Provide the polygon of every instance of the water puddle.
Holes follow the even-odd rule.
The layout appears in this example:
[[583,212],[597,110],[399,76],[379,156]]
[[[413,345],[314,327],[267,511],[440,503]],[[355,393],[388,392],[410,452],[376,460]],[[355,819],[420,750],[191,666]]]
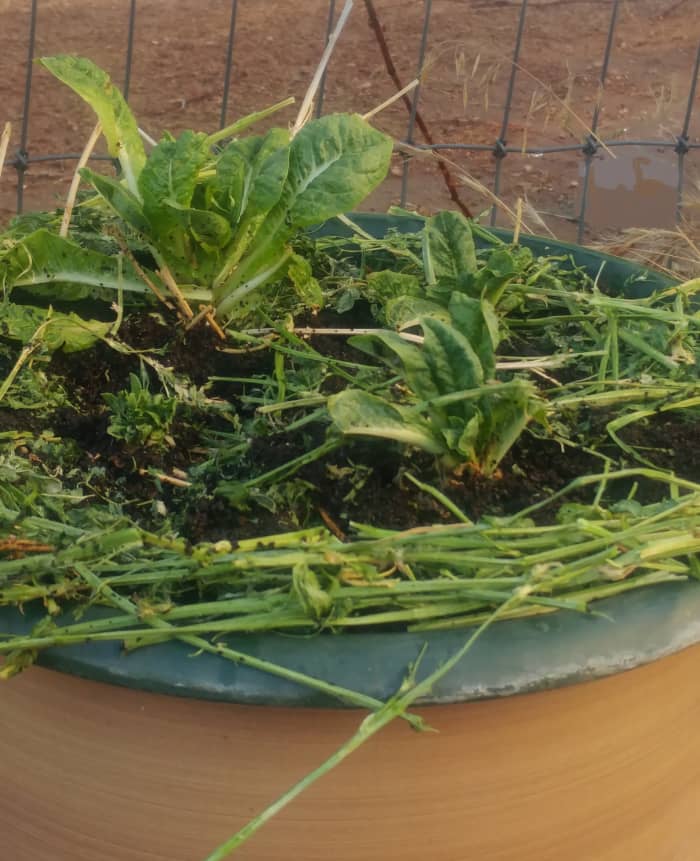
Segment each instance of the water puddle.
[[[626,146],[613,149],[616,159],[603,152],[593,160],[590,173],[586,224],[594,232],[604,229],[635,227],[654,227],[669,228],[674,226],[677,200],[677,158],[672,149],[656,149],[649,147]],[[583,175],[583,164],[580,169],[581,179]]]

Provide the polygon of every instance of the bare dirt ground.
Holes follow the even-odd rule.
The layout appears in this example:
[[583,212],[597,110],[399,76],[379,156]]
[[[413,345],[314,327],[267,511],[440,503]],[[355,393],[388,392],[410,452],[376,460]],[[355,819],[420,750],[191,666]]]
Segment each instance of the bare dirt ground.
[[[598,83],[613,0],[530,0],[507,139],[510,146],[578,145],[583,139],[599,93]],[[156,138],[164,128],[176,133],[188,126],[212,131],[219,123],[231,0],[138,0],[130,102],[143,128]],[[419,108],[435,140],[492,145],[499,135],[520,5],[519,0],[434,0],[426,69]],[[608,139],[673,138],[682,126],[700,34],[699,0],[622,0],[602,107],[600,133]],[[302,98],[324,45],[329,0],[239,0],[229,114],[230,119],[290,95]],[[71,52],[88,56],[123,81],[129,3],[125,0],[38,0],[36,55]],[[593,188],[591,233],[617,222],[668,224],[674,208],[675,156],[648,148],[641,159],[617,148],[619,168]],[[580,152],[544,156],[508,155],[503,166],[502,199],[510,205],[526,197],[558,237],[571,238],[580,192]],[[324,109],[366,112],[395,92],[362,1],[358,1],[330,65]],[[88,107],[35,66],[29,118],[28,149],[32,156],[80,151],[95,121]],[[8,119],[14,125],[9,158],[19,146],[29,27],[30,0],[0,0],[0,126]],[[406,83],[415,76],[425,6],[421,0],[374,0],[399,75]],[[75,163],[64,160],[33,164],[25,179],[25,208],[46,207],[59,203],[67,188]],[[434,159],[411,159],[408,203],[425,212],[452,205]],[[455,168],[490,186],[496,161],[491,153],[450,152]],[[371,201],[371,208],[382,209],[399,200],[402,162],[398,154],[390,177]],[[407,111],[399,102],[378,116],[375,123],[400,139],[406,135]],[[15,211],[16,172],[7,165],[0,181],[0,223]],[[460,194],[474,213],[486,211],[490,200],[460,181]],[[694,198],[700,149],[687,155],[688,201]],[[690,139],[700,141],[700,105],[696,104]],[[623,212],[613,218],[607,195],[612,187]],[[277,121],[293,119],[293,108]]]

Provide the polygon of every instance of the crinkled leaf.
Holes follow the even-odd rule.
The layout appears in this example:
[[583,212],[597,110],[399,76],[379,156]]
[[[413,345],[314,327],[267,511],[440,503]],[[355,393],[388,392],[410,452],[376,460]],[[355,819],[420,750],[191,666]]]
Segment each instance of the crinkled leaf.
[[346,435],[376,437],[382,439],[389,439],[419,448],[434,454],[441,454],[444,450],[444,446],[432,433],[429,426],[413,412],[401,406],[391,404],[379,397],[360,390],[347,389],[329,398],[328,403],[329,413],[337,428]]
[[139,187],[144,199],[144,209],[147,214],[156,218],[161,214],[163,201],[170,201],[185,207],[190,205],[197,182],[198,174],[209,157],[209,152],[205,134],[186,130],[176,140],[168,135],[164,136],[150,154],[139,180]]
[[323,306],[324,299],[322,290],[319,283],[312,273],[311,265],[307,259],[297,254],[293,254],[288,265],[287,274],[293,285],[298,296],[307,307],[318,308]]
[[476,452],[477,441],[482,420],[480,413],[476,411],[466,422],[454,416],[449,417],[441,423],[440,428],[446,447],[450,453],[445,459],[452,465],[467,463],[476,464],[478,460]]
[[492,252],[487,261],[474,280],[474,288],[483,299],[489,302],[494,306],[498,304],[507,286],[518,274],[518,268],[511,252],[505,249],[497,249]]
[[186,130],[176,140],[169,136],[164,137],[151,153],[139,179],[139,187],[143,200],[143,209],[150,226],[150,239],[168,262],[176,261],[180,264],[189,262],[187,233],[177,212],[177,208],[187,208],[191,206],[200,171],[209,157],[206,135]]
[[305,562],[299,562],[292,568],[292,584],[294,593],[305,611],[312,619],[319,620],[327,616],[333,605],[332,596],[322,588],[314,571]]
[[444,395],[481,386],[484,380],[484,374],[477,353],[466,338],[455,327],[433,318],[423,318],[422,325],[424,334],[423,357],[432,379],[434,388],[440,395]]
[[381,360],[393,370],[401,374],[412,391],[419,399],[428,400],[443,394],[436,386],[421,347],[402,338],[398,333],[387,331],[379,331],[370,335],[357,335],[349,339],[348,344]]
[[401,297],[419,297],[422,291],[419,280],[415,275],[404,273],[399,273],[389,270],[382,270],[370,273],[367,279],[367,292],[372,301],[376,301],[385,304],[389,301]]
[[256,271],[266,267],[270,260],[270,245],[282,249],[292,231],[285,220],[288,207],[289,190],[286,185],[289,162],[289,133],[280,129],[271,129],[265,137],[255,137],[232,142],[219,158],[215,183],[215,199],[227,214],[232,224],[237,224],[234,240],[228,249],[214,281],[216,299],[230,293],[242,282],[253,277]]
[[445,211],[427,219],[423,236],[423,259],[426,280],[429,286],[440,282],[449,288],[456,289],[465,276],[476,272],[477,262],[475,245],[469,221],[460,213]]
[[362,202],[386,176],[393,147],[391,138],[373,128],[358,115],[332,114],[307,123],[292,141],[288,181],[292,192],[290,222],[295,228],[318,224],[338,214],[352,209]]
[[385,310],[385,317],[386,323],[396,329],[401,330],[418,325],[423,317],[434,317],[449,323],[451,318],[449,312],[441,305],[428,299],[412,296],[400,296],[387,302]]
[[132,192],[136,192],[138,179],[145,163],[145,156],[136,121],[121,93],[113,84],[108,74],[89,60],[71,55],[59,55],[40,59],[40,63],[57,78],[70,87],[90,105],[98,116],[111,156],[118,159],[128,186]]
[[214,212],[197,209],[188,209],[190,231],[199,244],[207,251],[212,252],[222,249],[230,242],[232,234],[231,227],[226,219]]
[[231,239],[232,231],[228,221],[224,217],[213,211],[191,208],[167,202],[172,212],[173,217],[178,220],[183,230],[188,230],[199,244],[208,252],[215,252],[223,248]]
[[231,222],[236,224],[245,213],[248,219],[268,212],[279,201],[289,168],[289,134],[285,129],[273,128],[264,136],[253,136],[231,142],[218,158],[214,186],[214,194],[219,205],[230,214]]
[[490,303],[473,298],[462,293],[454,292],[451,297],[448,308],[453,325],[468,341],[476,353],[480,361],[485,379],[493,378],[495,371],[495,350],[499,342],[499,322],[494,310]]

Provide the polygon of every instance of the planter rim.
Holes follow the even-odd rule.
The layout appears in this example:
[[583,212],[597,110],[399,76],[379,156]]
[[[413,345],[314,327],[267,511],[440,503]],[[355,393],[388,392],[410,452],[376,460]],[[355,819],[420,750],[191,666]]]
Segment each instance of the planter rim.
[[[564,610],[533,617],[497,622],[480,636],[464,659],[419,703],[442,704],[472,701],[549,689],[600,678],[640,666],[700,642],[700,584],[691,581],[649,587],[595,602],[593,615]],[[193,655],[193,647],[175,641],[141,648],[126,656],[117,642],[103,642],[51,649],[40,654],[39,665],[88,679],[164,694],[252,705],[342,707],[339,701],[300,684],[208,654]],[[448,631],[363,633],[334,635],[296,636],[269,633],[229,636],[224,641],[232,649],[385,701],[398,690],[409,665],[428,644],[420,666],[420,677],[436,669],[462,646],[474,629],[466,628]],[[12,608],[0,608],[0,631],[24,635],[44,616],[40,608],[26,607],[23,615]],[[84,619],[106,615],[101,608],[94,608]]]
[[[592,615],[562,610],[541,616],[498,622],[482,634],[465,658],[419,702],[432,704],[464,702],[547,689],[602,677],[634,668],[700,642],[700,584],[691,581],[649,587],[596,602]],[[340,702],[305,686],[206,653],[193,657],[192,647],[175,641],[139,649],[127,657],[115,641],[49,649],[38,658],[42,666],[94,680],[154,692],[188,697],[255,705],[339,707]],[[424,645],[428,646],[420,666],[421,677],[435,669],[462,646],[472,629],[466,628],[448,631],[368,633],[308,636],[253,634],[226,637],[227,645],[243,653],[384,700],[393,695]],[[605,285],[612,282],[629,296],[642,296],[675,283],[670,279],[618,258],[541,237],[523,236],[519,240],[536,254],[565,254]],[[402,232],[416,232],[424,221],[419,217],[356,213],[350,216],[364,230],[379,236],[391,227]],[[29,606],[21,614],[13,608],[0,608],[0,630],[7,634],[25,634],[45,615],[41,609]],[[313,231],[314,235],[352,235],[348,228],[334,220]],[[490,232],[507,241],[513,233],[495,228]],[[95,607],[84,616],[88,619],[109,612]],[[70,624],[70,614],[64,614],[63,624]]]

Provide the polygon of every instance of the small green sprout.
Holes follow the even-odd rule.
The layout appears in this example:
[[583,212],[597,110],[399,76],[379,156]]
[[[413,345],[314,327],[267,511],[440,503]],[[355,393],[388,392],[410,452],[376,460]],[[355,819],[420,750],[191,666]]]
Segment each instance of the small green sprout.
[[130,389],[115,393],[104,393],[103,397],[111,413],[111,421],[106,431],[112,436],[129,444],[146,445],[157,447],[174,446],[174,441],[169,432],[176,413],[177,399],[168,397],[161,393],[150,393],[147,378],[133,373],[130,376]]

